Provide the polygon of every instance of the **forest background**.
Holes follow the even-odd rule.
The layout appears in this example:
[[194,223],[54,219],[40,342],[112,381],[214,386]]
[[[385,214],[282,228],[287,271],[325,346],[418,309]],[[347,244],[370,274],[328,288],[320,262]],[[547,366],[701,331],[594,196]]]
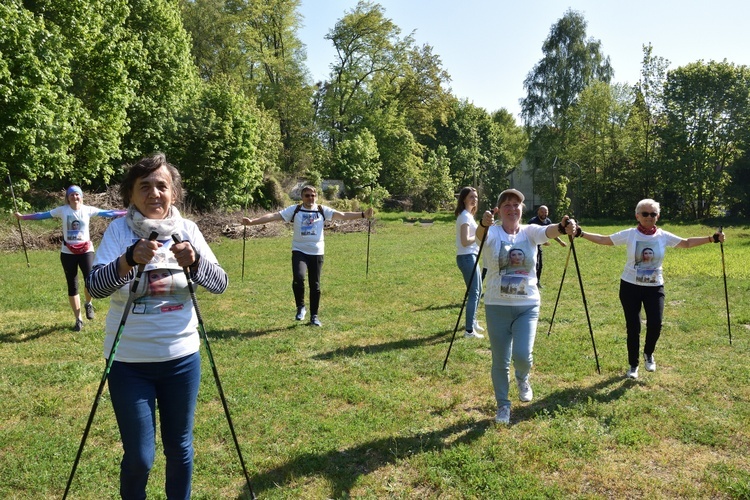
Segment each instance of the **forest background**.
[[[613,69],[600,41],[587,36],[584,15],[570,9],[552,26],[542,48],[543,56],[526,77],[520,125],[506,109],[489,112],[451,94],[450,77],[432,47],[401,31],[378,3],[362,2],[339,18],[326,37],[336,50],[327,80],[313,82],[307,69],[305,49],[297,34],[301,23],[298,0],[233,1],[217,0],[8,0],[0,4],[0,175],[13,185],[21,211],[33,208],[39,191],[56,191],[76,182],[87,191],[104,191],[119,179],[125,165],[155,151],[162,151],[182,170],[189,206],[197,211],[271,208],[288,202],[288,191],[300,181],[321,186],[323,178],[343,180],[344,191],[327,193],[388,208],[433,211],[453,204],[455,191],[467,183],[478,187],[486,208],[521,167],[532,177],[535,194],[550,205],[554,216],[573,209],[579,217],[631,217],[634,201],[649,196],[662,202],[665,217],[694,221],[729,214],[746,218],[750,213],[750,70],[730,62],[699,61],[673,69],[648,45],[644,46],[641,77],[635,85],[612,84]],[[0,208],[14,208],[5,188]]]

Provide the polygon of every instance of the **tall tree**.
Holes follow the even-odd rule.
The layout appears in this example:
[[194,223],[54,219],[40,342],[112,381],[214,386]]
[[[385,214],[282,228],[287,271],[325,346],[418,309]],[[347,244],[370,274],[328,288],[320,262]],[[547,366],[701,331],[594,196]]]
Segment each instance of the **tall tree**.
[[725,61],[721,62],[695,62],[669,72],[664,90],[665,124],[658,130],[663,146],[662,164],[665,166],[661,184],[664,188],[665,205],[678,214],[693,219],[716,215],[725,204],[724,195],[729,180],[728,168],[741,157],[745,129],[750,123],[750,70],[744,66],[736,66]]
[[[609,83],[614,73],[608,57],[603,56],[601,41],[587,37],[586,30],[587,24],[582,14],[569,9],[552,27],[548,37],[542,45],[543,58],[530,72],[524,82],[527,96],[521,100],[522,116],[526,125],[531,131],[531,154],[529,158],[537,176],[550,178],[549,185],[538,184],[542,195],[552,197],[558,187],[551,166],[556,164],[555,160],[565,149],[568,143],[567,131],[570,125],[568,113],[584,89],[594,81]],[[567,173],[569,178],[573,177],[568,165],[562,165],[562,172]]]
[[335,152],[338,143],[345,139],[348,133],[355,133],[363,117],[380,101],[377,94],[382,88],[376,88],[373,84],[374,80],[383,75],[397,74],[405,59],[406,48],[411,42],[411,37],[404,40],[399,39],[400,29],[391,20],[385,17],[383,8],[379,5],[364,1],[360,1],[355,8],[344,16],[325,37],[333,43],[336,53],[336,59],[332,64],[330,79],[321,86],[319,117],[320,123],[325,130],[325,139],[331,151]]
[[[20,1],[0,2],[0,101],[2,108],[0,115],[0,174],[5,180],[10,172],[14,185],[14,193],[20,197],[29,189],[29,184],[40,178],[59,178],[72,171],[74,160],[70,150],[80,141],[80,131],[72,125],[81,114],[80,103],[68,92],[71,82],[69,62],[71,55],[58,31],[48,29],[43,18],[25,9]],[[0,206],[8,208],[13,206],[11,198],[5,196],[0,199]]]
[[198,88],[197,72],[191,57],[190,37],[183,27],[178,6],[175,0],[129,0],[130,11],[125,22],[125,29],[133,44],[132,58],[127,61],[128,83],[136,94],[127,109],[129,130],[123,138],[123,159],[131,161],[157,150],[163,150],[169,142],[170,134],[176,130],[176,116],[196,99]]

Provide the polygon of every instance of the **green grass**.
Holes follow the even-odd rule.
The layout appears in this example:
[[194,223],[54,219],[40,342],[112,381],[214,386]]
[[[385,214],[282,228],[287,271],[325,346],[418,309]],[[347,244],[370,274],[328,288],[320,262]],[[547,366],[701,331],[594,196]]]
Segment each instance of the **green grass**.
[[[495,427],[488,340],[468,341],[457,335],[445,372],[441,370],[465,291],[455,261],[453,215],[408,214],[416,218],[435,218],[435,224],[403,223],[404,215],[381,214],[371,238],[369,277],[365,277],[367,234],[327,234],[320,330],[295,322],[291,283],[289,237],[247,240],[244,281],[241,277],[242,240],[222,240],[211,245],[231,278],[225,295],[197,294],[214,356],[255,492],[261,498],[746,498],[750,497],[750,371],[748,361],[750,231],[747,226],[726,228],[725,252],[733,344],[729,345],[719,244],[668,250],[665,266],[667,299],[663,332],[655,355],[659,371],[643,373],[638,381],[625,380],[626,356],[624,322],[617,295],[619,276],[625,259],[623,247],[602,247],[577,239],[576,248],[601,370],[598,374],[575,266],[571,257],[551,335],[547,334],[568,249],[546,246],[543,298],[532,377],[535,399],[530,403],[513,403],[511,426]],[[102,332],[108,301],[96,301],[97,317],[80,333],[74,333],[57,251],[31,251],[29,268],[22,252],[0,254],[0,402],[0,498],[61,498],[103,370]],[[193,494],[195,499],[240,498],[246,494],[242,472],[205,352],[196,428],[196,455]],[[116,498],[121,449],[114,416],[105,391],[72,486],[71,498]],[[149,498],[163,498],[164,462],[158,442],[157,459],[149,485]],[[709,235],[713,229],[696,225],[663,226],[682,236]],[[609,234],[627,225],[585,226],[587,231]]]

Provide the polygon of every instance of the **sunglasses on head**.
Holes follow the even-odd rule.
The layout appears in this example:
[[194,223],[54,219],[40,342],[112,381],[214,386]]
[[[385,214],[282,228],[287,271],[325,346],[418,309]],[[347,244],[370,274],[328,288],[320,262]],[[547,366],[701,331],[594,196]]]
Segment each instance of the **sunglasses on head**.
[[658,216],[659,214],[655,212],[645,212],[647,211],[641,212],[641,214],[643,217],[652,217],[654,218]]

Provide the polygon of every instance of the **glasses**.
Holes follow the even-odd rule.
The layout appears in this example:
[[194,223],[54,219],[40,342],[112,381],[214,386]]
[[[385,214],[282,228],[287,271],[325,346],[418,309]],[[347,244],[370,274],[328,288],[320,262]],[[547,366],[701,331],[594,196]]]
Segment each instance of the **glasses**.
[[651,217],[656,218],[659,214],[655,212],[647,212],[643,211],[645,212],[641,212],[641,216],[644,217]]
[[314,193],[305,193],[303,196],[303,197],[308,198],[313,198],[317,195]]

